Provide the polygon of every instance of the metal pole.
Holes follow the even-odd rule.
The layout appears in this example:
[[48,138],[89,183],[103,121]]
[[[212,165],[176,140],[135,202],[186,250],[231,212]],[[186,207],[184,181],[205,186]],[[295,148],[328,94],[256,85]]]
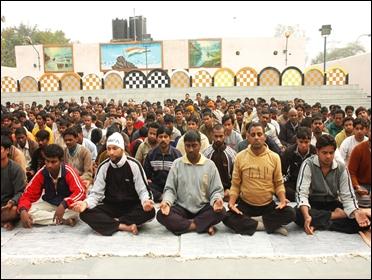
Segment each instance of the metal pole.
[[135,8],[133,9],[134,11],[134,41],[136,41],[136,19],[135,12]]
[[324,36],[324,65],[323,70],[325,74],[326,71],[326,36]]
[[285,64],[287,67],[287,63],[288,49],[288,36],[286,36],[286,40],[285,55]]
[[31,45],[36,52],[38,57],[38,68],[40,72],[40,66],[41,68],[40,61],[40,55],[38,51],[33,44]]

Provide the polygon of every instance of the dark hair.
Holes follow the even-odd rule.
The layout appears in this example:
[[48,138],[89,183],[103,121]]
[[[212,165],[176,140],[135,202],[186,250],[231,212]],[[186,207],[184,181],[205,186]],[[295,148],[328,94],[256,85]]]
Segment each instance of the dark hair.
[[353,126],[356,127],[357,125],[361,125],[364,128],[369,128],[369,121],[366,120],[361,118],[357,118],[353,120]]
[[213,128],[213,132],[215,130],[219,131],[220,130],[224,130],[224,126],[221,124],[218,123],[214,125]]
[[26,129],[24,127],[20,127],[15,130],[15,134],[16,136],[19,135],[27,135]]
[[319,114],[317,114],[313,116],[312,119],[311,123],[313,124],[314,122],[318,120],[322,121],[323,124],[323,119],[321,115]]
[[255,127],[261,127],[263,131],[264,132],[265,132],[265,128],[261,122],[251,122],[251,124],[250,124],[248,129],[247,132],[250,133],[251,129]]
[[335,139],[332,135],[324,134],[318,138],[316,145],[316,148],[319,149],[328,146],[333,146],[335,151],[337,147]]
[[47,145],[44,151],[45,155],[45,157],[50,158],[58,157],[57,158],[62,161],[64,157],[64,153],[63,149],[60,145],[56,144],[49,144],[51,145]]
[[309,139],[310,141],[311,137],[312,133],[311,134],[311,129],[308,127],[300,126],[302,127],[299,127],[296,134],[296,138],[299,139]]
[[146,126],[142,126],[139,130],[139,133],[140,137],[146,137],[148,133],[148,128]]
[[172,130],[164,126],[160,126],[157,131],[157,138],[160,134],[164,134],[164,133],[168,135],[170,138],[172,134]]
[[36,119],[39,115],[43,120],[45,123],[46,121],[46,114],[43,110],[42,112],[40,112],[36,114]]
[[175,120],[174,116],[170,115],[171,114],[166,114],[164,117],[164,123],[174,123],[175,121]]
[[91,133],[91,141],[95,144],[99,143],[99,142],[102,138],[102,130],[99,128],[94,128]]
[[73,127],[78,134],[83,133],[82,128],[82,126],[78,124],[74,126]]
[[49,131],[45,130],[39,130],[36,134],[35,136],[37,140],[41,140],[41,141],[45,140],[49,140],[50,139],[50,135]]
[[361,106],[357,108],[355,112],[355,115],[358,116],[360,112],[365,111],[367,112],[367,109],[365,107]]
[[232,124],[234,124],[234,117],[230,115],[226,114],[222,117],[222,119],[221,123],[223,124],[229,120],[231,120]]
[[193,142],[197,141],[197,142],[201,143],[201,137],[199,132],[198,131],[190,130],[191,131],[187,131],[184,136],[184,143],[189,142]]
[[354,111],[354,107],[350,105],[347,105],[345,108],[345,112],[348,110],[352,110],[352,113]]
[[336,109],[334,113],[334,115],[338,114],[342,114],[343,118],[345,117],[345,112],[341,109]]
[[192,116],[188,117],[186,121],[187,123],[191,121],[191,122],[195,122],[198,126],[199,124],[199,118],[194,115],[190,115]]
[[345,117],[343,120],[343,124],[344,126],[347,121],[352,121],[353,123],[353,127],[354,125],[354,118],[352,117]]
[[148,125],[148,129],[152,128],[159,129],[160,125],[159,123],[155,122],[152,123]]
[[106,131],[106,138],[107,140],[109,136],[110,137],[113,133],[118,132],[120,133],[119,127],[113,124],[109,126]]
[[8,136],[2,135],[1,136],[1,145],[3,148],[8,149],[12,146],[12,142],[10,138]]
[[76,127],[70,127],[66,129],[63,133],[63,138],[67,135],[71,135],[75,137],[75,138],[78,137],[78,134],[75,128]]

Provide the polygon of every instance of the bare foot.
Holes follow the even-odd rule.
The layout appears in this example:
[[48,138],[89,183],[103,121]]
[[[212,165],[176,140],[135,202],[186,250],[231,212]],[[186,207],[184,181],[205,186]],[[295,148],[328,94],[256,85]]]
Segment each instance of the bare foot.
[[212,226],[208,228],[208,233],[211,237],[212,236],[216,233],[217,229],[213,226]]
[[69,218],[67,219],[62,219],[62,224],[67,225],[73,227],[76,225],[77,221],[77,219],[73,218]]
[[343,209],[339,208],[336,208],[333,212],[332,210],[331,216],[331,220],[346,218],[347,218],[347,216]]
[[15,225],[11,222],[7,222],[1,225],[7,230],[10,231],[14,229]]
[[359,231],[359,233],[365,243],[370,247],[371,247],[371,228],[368,229],[370,230],[363,231]]
[[138,233],[138,229],[136,225],[136,224],[127,225],[125,224],[120,224],[118,229],[121,231],[125,231],[130,232],[135,235],[139,234]]

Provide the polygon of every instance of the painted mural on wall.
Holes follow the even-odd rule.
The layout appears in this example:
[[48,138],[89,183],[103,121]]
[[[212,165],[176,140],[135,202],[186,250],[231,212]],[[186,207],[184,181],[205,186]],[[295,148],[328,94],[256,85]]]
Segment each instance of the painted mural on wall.
[[222,55],[221,46],[221,39],[207,39],[203,40],[189,40],[189,68],[206,67],[221,67],[221,53]]
[[162,68],[163,65],[162,44],[161,42],[147,42],[145,43],[137,43],[115,44],[100,44],[100,67],[101,71],[115,70],[144,69],[149,69]]
[[73,49],[71,45],[69,46],[43,46],[44,60],[44,68],[45,72],[74,72],[73,63]]

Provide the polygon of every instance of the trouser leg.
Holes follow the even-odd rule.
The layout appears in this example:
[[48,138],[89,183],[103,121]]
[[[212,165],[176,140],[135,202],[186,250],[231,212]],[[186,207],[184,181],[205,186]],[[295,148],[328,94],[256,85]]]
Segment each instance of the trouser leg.
[[175,206],[170,207],[170,211],[168,215],[164,215],[160,209],[157,213],[157,218],[158,222],[164,226],[170,231],[177,235],[179,235],[187,232],[190,226],[191,222],[188,216],[187,210],[178,205],[173,205]]
[[285,182],[284,184],[286,192],[286,197],[289,201],[293,202],[297,201],[295,199],[296,187],[296,183],[294,182]]
[[196,225],[196,230],[198,233],[207,232],[209,228],[210,227],[217,224],[222,221],[223,218],[226,212],[226,211],[223,207],[222,211],[217,213],[213,211],[213,208],[208,204],[202,209],[198,212],[194,218],[194,221]]
[[155,217],[155,209],[150,210],[152,211],[145,212],[143,209],[142,205],[138,204],[128,209],[118,218],[120,223],[122,223],[128,225],[134,224],[139,225],[141,225],[151,220]]
[[[29,211],[29,213],[33,221],[33,224],[46,225],[51,225],[56,223],[53,220],[57,206],[51,204],[45,201],[41,200],[33,204],[32,205]],[[78,217],[78,213],[68,209],[66,209],[64,215],[63,214],[63,219],[74,218],[76,219]]]
[[120,223],[118,220],[114,219],[116,215],[114,209],[110,206],[106,204],[101,204],[92,209],[87,209],[80,214],[80,218],[86,223],[94,230],[101,234],[106,236],[110,236],[119,230],[118,229]]
[[263,223],[265,227],[265,229],[268,233],[272,233],[277,229],[284,225],[286,225],[294,221],[295,221],[296,216],[295,211],[292,207],[288,206],[283,207],[285,208],[279,209],[275,209],[276,205],[277,204],[273,203],[273,208],[269,213],[262,215]]

